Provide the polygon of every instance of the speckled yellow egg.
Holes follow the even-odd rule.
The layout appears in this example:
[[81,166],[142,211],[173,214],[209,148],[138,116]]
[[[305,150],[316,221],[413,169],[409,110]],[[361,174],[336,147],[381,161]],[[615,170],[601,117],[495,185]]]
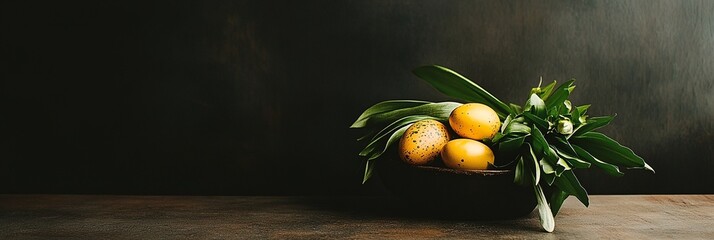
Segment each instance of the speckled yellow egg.
[[404,162],[413,165],[424,165],[434,160],[439,156],[443,147],[450,139],[449,133],[446,126],[440,122],[435,120],[420,120],[411,125],[403,134],[400,140],[398,149],[400,157]]
[[447,167],[455,169],[472,170],[484,170],[488,168],[489,163],[493,164],[495,159],[494,154],[488,146],[478,141],[470,139],[460,138],[462,139],[455,139],[448,142],[443,148],[441,155],[442,160]]
[[500,120],[496,112],[491,108],[486,105],[478,103],[468,103],[455,108],[451,113],[449,117],[449,123],[451,127],[459,136],[472,139],[479,140],[493,138],[500,128]]

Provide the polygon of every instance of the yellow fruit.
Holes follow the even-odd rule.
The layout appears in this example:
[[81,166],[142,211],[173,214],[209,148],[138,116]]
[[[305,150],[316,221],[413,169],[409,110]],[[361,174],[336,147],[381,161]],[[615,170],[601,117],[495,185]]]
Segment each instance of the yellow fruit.
[[435,120],[421,120],[416,122],[405,131],[400,140],[398,149],[400,157],[406,163],[414,165],[423,165],[432,161],[438,157],[444,145],[449,141],[450,137],[447,129],[445,125]]
[[459,136],[479,140],[488,139],[493,137],[498,132],[501,123],[497,114],[494,110],[484,104],[476,103],[468,103],[455,108],[449,116],[449,123],[451,127]]
[[475,140],[462,138],[463,139],[455,139],[448,142],[444,147],[441,153],[442,160],[447,167],[455,169],[474,170],[483,170],[487,169],[489,163],[493,164],[495,158],[493,152],[487,145]]

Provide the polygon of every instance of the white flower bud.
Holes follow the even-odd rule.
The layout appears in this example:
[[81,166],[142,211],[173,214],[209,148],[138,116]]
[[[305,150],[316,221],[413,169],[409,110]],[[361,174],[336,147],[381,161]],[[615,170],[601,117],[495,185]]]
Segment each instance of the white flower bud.
[[563,119],[558,121],[557,130],[560,134],[568,135],[573,133],[573,125],[571,121],[567,119]]

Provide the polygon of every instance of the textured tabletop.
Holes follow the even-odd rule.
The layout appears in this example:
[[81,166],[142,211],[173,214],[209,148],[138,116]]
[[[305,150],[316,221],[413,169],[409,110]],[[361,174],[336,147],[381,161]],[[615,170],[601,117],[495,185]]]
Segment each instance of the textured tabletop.
[[609,238],[626,239],[714,239],[714,195],[653,195],[591,196],[591,207],[585,208],[574,197],[567,200],[556,219],[555,233],[542,232],[536,213],[520,219],[496,221],[455,220],[421,216],[403,208],[397,199],[382,197],[267,197],[245,196],[124,196],[102,195],[0,195],[0,239],[55,239],[60,238],[83,239],[224,239],[228,238],[251,239],[275,238],[280,239],[378,239],[467,238],[550,239],[554,238],[577,239]]

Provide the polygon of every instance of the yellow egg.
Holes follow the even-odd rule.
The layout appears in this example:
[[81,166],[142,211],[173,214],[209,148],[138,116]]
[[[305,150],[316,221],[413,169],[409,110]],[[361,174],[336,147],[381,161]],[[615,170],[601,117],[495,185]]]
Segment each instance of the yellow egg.
[[455,169],[474,170],[484,170],[488,168],[489,163],[493,164],[495,159],[493,152],[487,145],[475,140],[462,138],[463,139],[455,139],[448,142],[443,148],[441,154],[442,160],[447,167]]
[[398,148],[400,157],[406,163],[414,165],[424,165],[432,161],[438,157],[444,145],[449,141],[450,137],[446,126],[440,122],[435,120],[420,120],[410,126],[401,137]]
[[460,136],[477,140],[481,140],[491,138],[497,133],[500,127],[500,120],[496,112],[486,105],[478,103],[468,103],[455,108],[449,116],[449,123],[452,129]]

